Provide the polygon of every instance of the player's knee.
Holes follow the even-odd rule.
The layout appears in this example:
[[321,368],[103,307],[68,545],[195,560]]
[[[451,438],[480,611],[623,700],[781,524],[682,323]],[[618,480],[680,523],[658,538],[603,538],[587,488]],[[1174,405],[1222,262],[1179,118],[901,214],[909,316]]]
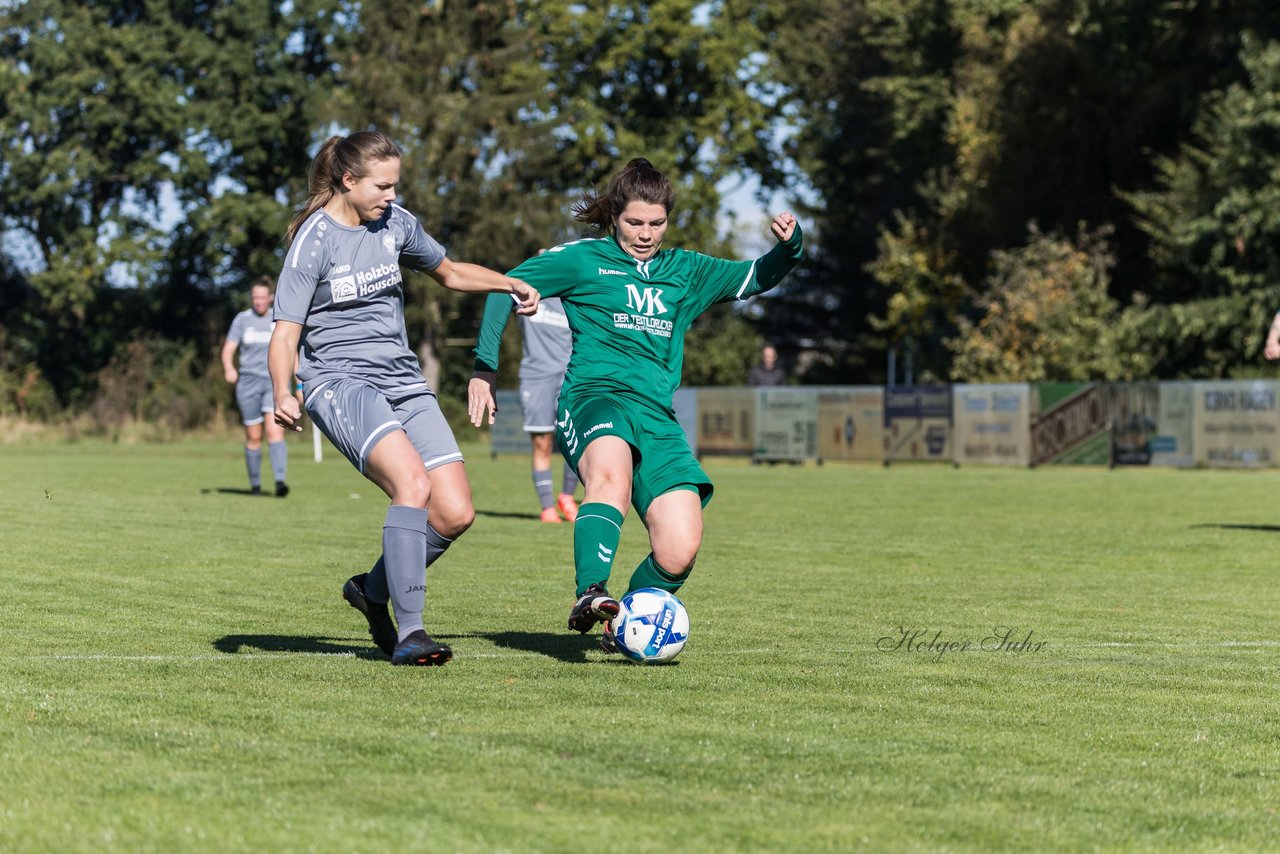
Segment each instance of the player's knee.
[[619,468],[594,471],[589,475],[590,479],[586,484],[587,500],[625,505],[630,502],[632,482],[632,476],[630,471]]
[[407,474],[396,482],[393,503],[422,508],[427,507],[431,497],[431,483],[424,470],[420,473]]
[[447,513],[433,513],[430,518],[430,523],[441,535],[451,539],[455,539],[467,531],[474,522],[475,514],[473,507],[469,503],[464,507],[453,508]]
[[475,519],[475,510],[469,495],[460,495],[448,489],[436,490],[429,508],[429,523],[439,534],[453,540],[470,528]]
[[697,544],[682,543],[680,544],[668,544],[663,547],[655,546],[653,552],[655,561],[662,570],[673,576],[681,577],[691,571],[696,561],[698,551]]

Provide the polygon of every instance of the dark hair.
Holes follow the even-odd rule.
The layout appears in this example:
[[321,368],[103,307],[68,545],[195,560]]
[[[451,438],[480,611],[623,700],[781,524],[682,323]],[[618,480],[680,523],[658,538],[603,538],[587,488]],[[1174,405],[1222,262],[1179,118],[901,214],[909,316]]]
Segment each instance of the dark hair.
[[302,223],[343,189],[343,176],[349,172],[356,179],[366,177],[370,162],[401,158],[401,150],[387,135],[377,131],[360,131],[345,137],[335,135],[326,140],[315,155],[308,171],[308,198],[306,204],[293,216],[286,233],[286,245],[291,243]]
[[630,201],[639,201],[662,206],[669,214],[675,203],[674,191],[670,181],[645,158],[634,158],[613,177],[602,195],[590,190],[572,208],[576,220],[589,224],[599,232],[614,234],[617,219]]
[[251,289],[259,287],[265,287],[269,292],[273,291],[274,285],[274,279],[270,276],[264,275],[255,279],[251,284]]

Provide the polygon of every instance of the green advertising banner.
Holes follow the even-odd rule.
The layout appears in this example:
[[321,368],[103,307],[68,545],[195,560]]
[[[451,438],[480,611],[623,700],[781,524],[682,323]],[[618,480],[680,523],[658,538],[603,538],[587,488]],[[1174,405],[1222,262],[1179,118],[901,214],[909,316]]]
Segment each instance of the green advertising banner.
[[1028,466],[1030,461],[1030,387],[1025,384],[970,384],[953,386],[954,406],[955,463],[960,464],[990,464]]
[[1032,465],[1056,464],[1108,465],[1111,445],[1102,386],[1098,384],[1062,383],[1043,383],[1032,385],[1032,415],[1030,427]]
[[817,389],[817,456],[819,460],[867,461],[880,462],[883,458],[884,392],[883,387],[834,387]]

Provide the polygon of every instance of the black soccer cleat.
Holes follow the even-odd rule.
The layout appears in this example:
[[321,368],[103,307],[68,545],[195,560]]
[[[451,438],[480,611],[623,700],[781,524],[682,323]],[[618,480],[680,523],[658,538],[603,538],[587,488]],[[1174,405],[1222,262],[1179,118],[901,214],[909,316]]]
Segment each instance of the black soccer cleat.
[[261,485],[252,485],[250,489],[250,494],[256,496],[262,494]]
[[283,481],[277,481],[275,484],[275,495],[282,498],[287,496],[290,490],[287,484]]
[[617,645],[616,637],[612,629],[612,621],[605,621],[602,628],[602,633],[599,644],[602,651],[608,654],[615,654],[619,651]]
[[416,630],[397,644],[391,658],[391,664],[398,666],[436,666],[445,664],[452,658],[452,652],[449,646],[435,641],[422,630]]
[[600,622],[611,620],[619,614],[620,604],[611,597],[602,583],[596,583],[589,586],[585,592],[579,597],[572,608],[568,618],[568,628],[583,634]]
[[386,603],[374,603],[366,598],[364,590],[367,572],[351,577],[344,585],[342,591],[343,598],[354,608],[361,612],[368,621],[369,631],[376,645],[389,657],[396,652],[398,634],[390,616]]

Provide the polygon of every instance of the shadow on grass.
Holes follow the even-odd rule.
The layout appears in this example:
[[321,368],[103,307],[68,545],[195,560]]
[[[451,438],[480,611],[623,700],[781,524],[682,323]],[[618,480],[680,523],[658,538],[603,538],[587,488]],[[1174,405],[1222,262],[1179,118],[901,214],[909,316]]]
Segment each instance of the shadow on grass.
[[499,647],[535,653],[569,663],[588,663],[588,652],[599,650],[599,634],[575,635],[564,633],[503,631],[445,636],[450,640],[461,638],[478,638],[487,640]]
[[1240,524],[1218,523],[1203,523],[1189,526],[1196,529],[1210,528],[1232,530],[1245,530],[1280,533],[1280,525]]
[[479,509],[475,510],[476,515],[492,518],[523,519],[533,521],[540,521],[540,515],[531,513],[521,513],[490,511]]
[[265,492],[254,493],[248,488],[233,488],[225,487],[211,488],[205,487],[200,490],[201,494],[209,494],[213,493],[231,495],[237,495],[253,497],[260,497],[269,496],[269,493]]
[[346,639],[296,636],[240,634],[225,636],[214,641],[213,646],[219,651],[230,655],[239,654],[245,649],[276,653],[296,653],[334,655],[351,655],[365,659],[386,660],[386,656],[376,649],[366,644],[355,644]]

